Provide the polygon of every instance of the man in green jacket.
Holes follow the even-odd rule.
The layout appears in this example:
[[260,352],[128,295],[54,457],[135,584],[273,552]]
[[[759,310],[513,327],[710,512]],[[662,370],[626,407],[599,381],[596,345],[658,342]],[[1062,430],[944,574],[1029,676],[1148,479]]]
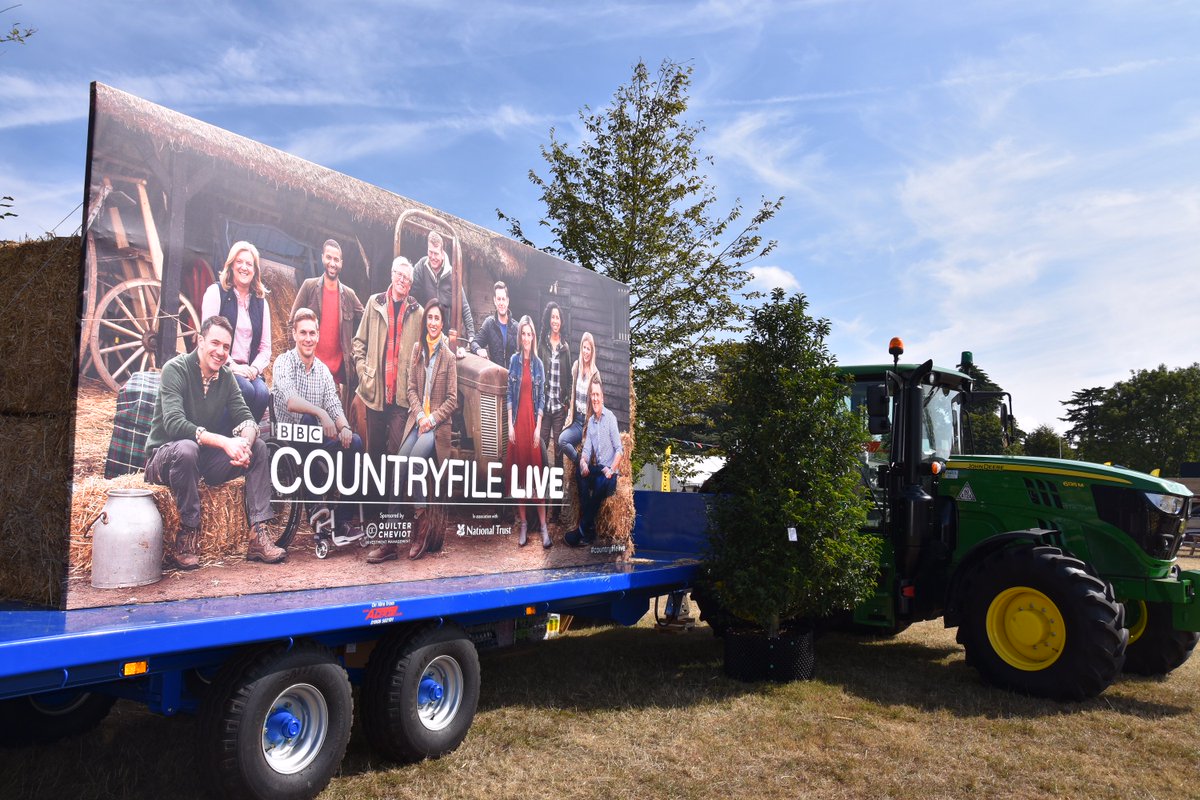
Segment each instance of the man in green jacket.
[[[202,322],[199,342],[193,352],[175,356],[164,364],[147,445],[146,482],[169,486],[181,517],[174,545],[167,552],[168,561],[183,570],[198,568],[201,512],[199,484],[201,477],[211,487],[245,474],[245,510],[252,530],[246,559],[278,564],[286,558],[286,551],[274,544],[265,524],[272,519],[268,447],[257,436],[257,427],[228,365],[233,333],[232,325],[224,317],[212,316]],[[227,411],[233,426],[231,437],[216,433]]]

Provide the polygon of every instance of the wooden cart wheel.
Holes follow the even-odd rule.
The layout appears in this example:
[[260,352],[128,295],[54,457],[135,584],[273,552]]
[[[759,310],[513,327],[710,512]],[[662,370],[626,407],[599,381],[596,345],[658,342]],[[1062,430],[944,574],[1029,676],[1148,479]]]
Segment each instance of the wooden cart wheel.
[[[97,305],[91,330],[91,350],[93,363],[99,376],[112,390],[117,391],[132,373],[159,368],[155,348],[159,325],[161,283],[154,278],[136,278],[121,282],[108,291]],[[178,315],[176,353],[186,352],[195,346],[199,329],[199,315],[189,300],[181,294]]]

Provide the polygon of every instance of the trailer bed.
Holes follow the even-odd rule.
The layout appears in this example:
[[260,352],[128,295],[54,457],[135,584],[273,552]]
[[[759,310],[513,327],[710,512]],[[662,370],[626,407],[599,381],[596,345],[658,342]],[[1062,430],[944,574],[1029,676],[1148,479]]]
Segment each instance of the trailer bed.
[[126,677],[129,662],[147,662],[141,675],[174,672],[221,660],[223,653],[251,643],[311,638],[333,646],[383,634],[391,624],[425,620],[445,620],[467,625],[543,613],[574,613],[611,619],[629,625],[646,613],[650,598],[690,587],[696,575],[705,522],[705,504],[701,496],[636,492],[635,557],[628,562],[450,578],[63,611],[0,609],[0,699],[116,681]]

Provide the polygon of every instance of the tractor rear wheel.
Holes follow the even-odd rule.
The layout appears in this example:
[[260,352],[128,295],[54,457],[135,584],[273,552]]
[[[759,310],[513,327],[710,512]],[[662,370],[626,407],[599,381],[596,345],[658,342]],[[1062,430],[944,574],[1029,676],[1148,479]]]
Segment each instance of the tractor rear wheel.
[[956,638],[966,649],[967,660],[988,683],[1017,692],[1059,700],[1082,700],[1099,694],[1112,683],[1124,663],[1128,632],[1124,627],[1124,608],[1116,602],[1110,585],[1094,575],[1085,563],[1049,546],[1024,546],[1002,549],[985,558],[970,574],[963,587],[965,613]]
[[1200,638],[1200,633],[1175,630],[1172,621],[1172,610],[1170,604],[1138,601],[1129,604],[1127,614],[1130,618],[1130,640],[1126,653],[1124,668],[1126,673],[1148,676],[1159,676],[1167,674],[1184,663],[1190,656]]

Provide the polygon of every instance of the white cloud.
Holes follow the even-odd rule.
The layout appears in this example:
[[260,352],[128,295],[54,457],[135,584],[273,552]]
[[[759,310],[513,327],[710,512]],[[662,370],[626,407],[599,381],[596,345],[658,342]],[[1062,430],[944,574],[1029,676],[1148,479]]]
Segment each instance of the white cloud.
[[749,288],[760,291],[769,291],[776,288],[781,288],[788,292],[795,292],[800,290],[800,283],[793,273],[782,267],[776,266],[752,266],[747,269],[752,276],[749,284]]
[[1139,186],[1139,176],[1107,170],[1095,175],[1096,165],[1111,160],[1104,152],[1077,158],[1001,142],[980,153],[913,169],[899,191],[900,204],[927,245],[930,256],[907,271],[906,303],[922,307],[924,323],[909,352],[953,353],[970,348],[995,380],[1022,398],[1016,408],[1023,427],[1046,423],[1062,429],[1060,404],[1073,390],[1120,380],[1130,368],[1189,363],[1200,350],[1200,338],[1190,315],[1184,282],[1200,262],[1200,189],[1184,174],[1175,185]]

